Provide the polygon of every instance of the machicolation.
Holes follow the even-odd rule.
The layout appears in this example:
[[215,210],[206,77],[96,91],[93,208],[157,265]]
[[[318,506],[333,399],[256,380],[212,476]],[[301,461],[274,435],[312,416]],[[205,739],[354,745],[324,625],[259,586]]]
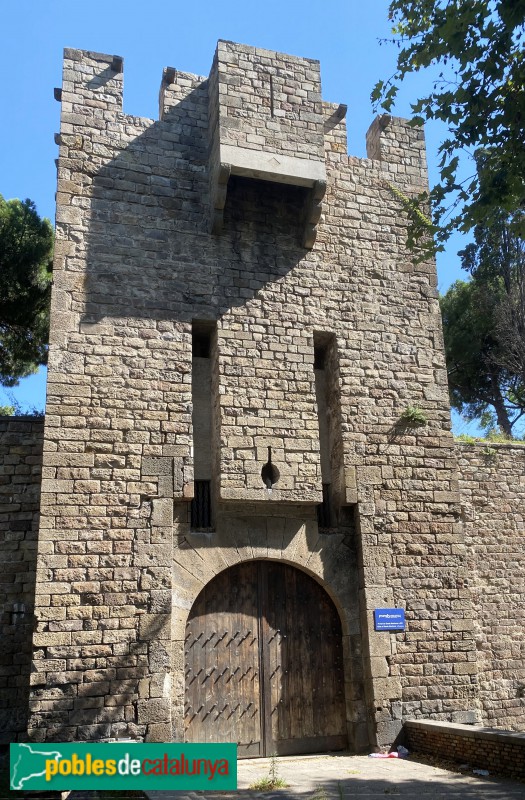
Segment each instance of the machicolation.
[[[4,740],[65,741],[129,738],[150,741],[237,741],[241,756],[369,748],[393,743],[407,719],[491,724],[523,731],[525,723],[524,556],[525,452],[518,448],[497,446],[497,458],[488,460],[477,445],[456,445],[452,437],[434,262],[415,264],[406,247],[407,220],[389,185],[410,196],[427,189],[424,133],[401,119],[382,116],[368,130],[366,160],[347,155],[344,106],[322,100],[319,62],[220,40],[208,79],[166,68],[162,77],[158,121],[122,113],[123,61],[118,57],[67,49],[64,56],[59,143],[56,240],[46,420],[1,419],[2,495],[0,526],[2,659],[0,674],[0,734]],[[405,631],[374,631],[373,610],[404,608]],[[426,424],[398,426],[406,408],[420,409]]]

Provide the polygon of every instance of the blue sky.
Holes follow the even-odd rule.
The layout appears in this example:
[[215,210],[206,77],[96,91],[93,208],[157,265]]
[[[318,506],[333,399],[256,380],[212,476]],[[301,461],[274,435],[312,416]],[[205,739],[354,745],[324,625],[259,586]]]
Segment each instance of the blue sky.
[[[3,116],[0,131],[0,193],[6,198],[17,197],[34,199],[40,214],[54,220],[54,196],[56,185],[54,133],[59,129],[59,104],[53,98],[53,88],[61,85],[62,53],[65,46],[124,56],[124,109],[127,114],[157,118],[158,91],[163,67],[167,66],[207,76],[218,38],[227,39],[320,60],[324,99],[348,104],[349,154],[365,157],[365,133],[374,117],[369,96],[376,81],[391,75],[395,64],[396,47],[378,42],[390,37],[386,0],[365,3],[354,0],[326,0],[322,6],[297,0],[252,2],[236,0],[202,0],[198,3],[158,0],[109,3],[105,0],[23,0],[19,4],[3,3],[0,39],[0,108]],[[464,243],[457,236],[438,260],[439,289],[443,292],[457,277],[463,277],[456,252]],[[43,408],[45,393],[45,370],[21,383],[13,394],[24,405]],[[431,87],[430,75],[418,74],[403,89],[394,113],[408,117],[411,102]],[[431,183],[437,177],[436,152],[445,130],[437,124],[426,128]],[[0,388],[0,405],[9,401]]]

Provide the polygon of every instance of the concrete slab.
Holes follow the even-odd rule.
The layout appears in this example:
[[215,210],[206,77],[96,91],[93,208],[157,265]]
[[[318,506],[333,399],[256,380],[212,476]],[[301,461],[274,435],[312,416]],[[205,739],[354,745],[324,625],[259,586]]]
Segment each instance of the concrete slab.
[[[277,758],[278,775],[288,783],[288,788],[265,792],[249,790],[250,786],[268,775],[271,759],[256,759],[240,761],[238,765],[238,791],[229,793],[209,792],[210,800],[261,798],[265,800],[298,800],[303,797],[312,800],[353,800],[360,797],[370,800],[387,796],[398,796],[403,799],[448,800],[455,798],[470,798],[477,800],[510,800],[525,799],[525,785],[498,777],[479,777],[471,774],[463,774],[409,760],[395,759],[381,760],[360,756],[338,755],[314,756]],[[209,795],[205,792],[152,792],[147,793],[149,800],[201,800]]]

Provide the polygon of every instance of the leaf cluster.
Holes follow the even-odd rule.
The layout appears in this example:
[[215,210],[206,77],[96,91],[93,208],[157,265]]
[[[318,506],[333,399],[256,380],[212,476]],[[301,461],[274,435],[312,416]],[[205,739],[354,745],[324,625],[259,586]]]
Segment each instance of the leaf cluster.
[[428,421],[425,412],[417,406],[413,406],[409,405],[402,413],[400,419],[406,425],[410,427],[420,427],[425,425]]
[[406,214],[407,220],[407,235],[406,244],[408,248],[414,255],[414,263],[419,263],[434,255],[435,250],[434,238],[440,230],[432,221],[428,214],[424,211],[428,206],[429,196],[427,191],[411,197],[402,192],[396,185],[387,182],[387,187],[391,193],[399,202]]
[[48,220],[40,218],[32,201],[6,200],[0,195],[0,384],[6,386],[16,386],[21,378],[35,372],[39,365],[46,363],[49,328],[49,312],[52,266],[53,230]]
[[[396,71],[389,80],[377,82],[372,94],[372,101],[390,113],[401,83],[407,75],[432,66],[441,69],[430,93],[412,105],[414,125],[429,120],[441,120],[448,126],[449,135],[440,147],[440,183],[430,192],[435,221],[440,224],[437,249],[443,249],[442,243],[454,228],[465,231],[482,222],[488,210],[496,207],[511,212],[525,205],[525,55],[523,51],[523,39],[525,31],[525,0],[391,0],[389,14],[393,27],[394,40],[399,46]],[[463,182],[457,178],[460,152],[472,154],[480,148],[484,148],[487,173],[482,186],[477,172]]]
[[463,268],[470,273],[470,281],[457,281],[440,300],[444,334],[451,405],[470,419],[479,419],[483,428],[489,431],[497,426],[506,437],[511,437],[513,430],[525,414],[525,247],[516,220],[522,213],[510,215],[496,209],[486,220],[484,225],[477,225],[474,231],[474,241],[460,253]]

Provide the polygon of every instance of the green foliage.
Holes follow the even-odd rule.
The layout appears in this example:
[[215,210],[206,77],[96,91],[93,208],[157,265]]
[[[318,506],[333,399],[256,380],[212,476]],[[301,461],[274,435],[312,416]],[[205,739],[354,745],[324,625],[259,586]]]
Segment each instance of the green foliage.
[[427,422],[427,417],[423,410],[416,406],[409,405],[403,412],[400,418],[403,424],[409,427],[423,427]]
[[474,444],[480,440],[479,438],[466,434],[463,433],[454,438],[458,441],[468,444]]
[[421,193],[413,197],[409,197],[393,184],[387,183],[388,188],[392,194],[401,204],[408,218],[407,239],[407,247],[416,253],[416,263],[424,260],[434,252],[434,237],[439,233],[439,228],[433,224],[429,216],[422,210],[428,203],[428,193]]
[[0,194],[0,385],[17,386],[19,379],[36,371],[39,365],[46,363],[49,325],[49,310],[52,262],[53,232],[48,220],[40,219],[32,202],[15,200],[5,201]]
[[513,438],[509,438],[506,434],[496,430],[490,430],[487,434],[486,439],[487,441],[497,443],[506,444],[510,443],[519,445],[520,441]]
[[250,786],[250,789],[260,791],[271,791],[277,788],[285,788],[289,785],[279,776],[278,770],[277,755],[276,753],[272,753],[270,757],[270,767],[268,776],[260,779]]
[[496,449],[492,447],[487,446],[483,448],[482,452],[485,457],[486,458],[490,460],[495,460],[497,457],[497,451]]
[[[519,377],[521,390],[514,399],[517,407],[523,407],[523,387],[525,383],[525,240],[522,233],[524,226],[525,214],[522,210],[510,214],[500,209],[493,209],[482,223],[474,228],[474,242],[470,244],[460,253],[463,268],[469,272],[477,286],[481,287],[488,298],[493,311],[492,315],[493,333],[497,345],[492,358],[500,368],[510,374]],[[486,177],[484,153],[478,155],[478,166],[482,186]]]
[[[525,199],[525,55],[523,51],[523,38],[525,31],[525,0],[392,0],[389,7],[389,17],[393,24],[392,32],[399,47],[396,71],[389,80],[378,82],[372,93],[372,101],[390,113],[394,104],[400,83],[410,74],[432,66],[442,68],[430,93],[412,105],[413,124],[421,124],[427,120],[441,120],[448,125],[449,135],[440,147],[440,183],[432,190],[431,197],[435,220],[440,226],[437,249],[443,249],[443,243],[455,228],[465,231],[484,221],[487,212],[496,207],[510,213],[523,206]],[[465,181],[459,182],[457,176],[459,152],[473,154],[481,148],[485,154],[486,177],[482,185],[477,172]]]
[[497,324],[498,294],[481,281],[473,279],[469,282],[459,281],[454,283],[440,301],[444,331],[444,337],[451,405],[470,420],[478,419],[485,430],[489,431],[498,426],[507,437],[512,437],[512,428],[520,419],[525,408],[525,393],[523,384],[519,376],[508,371],[498,361],[500,346],[497,336]]
[[[502,435],[510,439],[525,413],[525,245],[521,232],[524,213],[519,211],[510,214],[496,207],[488,213],[483,223],[474,227],[474,241],[460,253],[463,268],[471,274],[470,283],[457,282],[441,300],[450,391],[452,405],[472,419],[478,417],[483,428],[490,433],[497,427]],[[480,184],[483,188],[487,176],[485,153],[479,152],[476,159]]]
[[525,447],[525,441],[519,439],[509,438],[506,434],[492,430],[488,432],[486,437],[476,437],[466,434],[461,434],[455,437],[456,441],[468,444],[478,445],[483,443],[492,442],[500,444],[511,444],[514,446]]
[[44,412],[34,406],[22,405],[17,399],[11,391],[5,391],[4,393],[10,403],[5,405],[0,405],[0,416],[28,416],[38,418],[42,418],[45,416]]

